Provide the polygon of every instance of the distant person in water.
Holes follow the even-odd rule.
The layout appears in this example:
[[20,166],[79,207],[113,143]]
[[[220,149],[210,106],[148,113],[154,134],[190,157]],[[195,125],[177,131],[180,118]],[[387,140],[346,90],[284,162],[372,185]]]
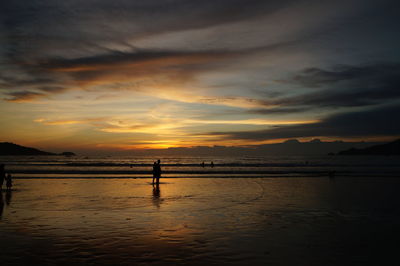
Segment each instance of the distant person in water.
[[0,189],[1,191],[4,180],[6,176],[5,175],[5,171],[4,166],[5,168],[4,164],[1,164],[0,167]]
[[161,176],[162,171],[161,170],[161,163],[159,159],[158,161],[154,163],[153,168],[153,185],[154,183],[154,178],[156,179],[156,183],[157,185],[159,184],[159,180]]
[[204,160],[201,164],[202,167],[205,167],[205,163]]
[[211,161],[211,162],[211,166],[213,169],[214,165],[213,161]]
[[12,184],[12,178],[11,174],[8,174],[6,180],[6,184],[7,190],[11,190]]

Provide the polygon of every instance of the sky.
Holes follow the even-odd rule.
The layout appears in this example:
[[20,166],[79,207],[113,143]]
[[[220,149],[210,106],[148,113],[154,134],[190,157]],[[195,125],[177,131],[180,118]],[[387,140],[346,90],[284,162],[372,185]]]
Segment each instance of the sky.
[[318,138],[324,140],[385,141],[400,137],[400,65],[399,2],[392,0],[371,1],[367,0],[281,0],[277,1],[247,0],[66,0],[62,1],[48,0],[12,0],[0,2],[0,140],[55,151],[70,150],[90,150],[97,151],[222,145],[227,146],[248,146],[280,142],[289,139],[308,140]]

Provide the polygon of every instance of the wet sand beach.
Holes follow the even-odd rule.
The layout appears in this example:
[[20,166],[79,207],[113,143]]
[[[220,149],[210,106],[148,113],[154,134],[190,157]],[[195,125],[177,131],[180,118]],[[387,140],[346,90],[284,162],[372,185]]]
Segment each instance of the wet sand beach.
[[26,264],[55,265],[219,265],[361,265],[378,263],[383,265],[395,258],[400,231],[400,196],[398,192],[400,178],[381,178],[344,177],[332,178],[299,178],[163,178],[158,190],[150,184],[151,179],[17,179],[11,192],[2,191],[0,206],[1,215],[0,226],[0,259],[3,265],[22,265]]

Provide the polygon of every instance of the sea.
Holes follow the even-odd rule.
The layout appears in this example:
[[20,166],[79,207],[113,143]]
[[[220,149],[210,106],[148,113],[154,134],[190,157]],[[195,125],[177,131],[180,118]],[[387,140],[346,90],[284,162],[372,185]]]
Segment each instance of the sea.
[[327,176],[358,177],[395,177],[400,176],[400,156],[325,156],[275,156],[253,157],[217,157],[209,156],[205,157],[183,156],[158,157],[98,156],[93,157],[81,156],[66,157],[62,156],[0,156],[0,163],[5,164],[6,172],[11,173],[14,178],[136,178],[148,178],[152,176],[152,166],[154,161],[161,159],[162,177],[175,178],[221,178],[226,177],[233,178],[254,177],[258,178],[279,177],[322,177]]
[[[20,156],[0,158],[6,169],[14,177],[12,189],[0,189],[0,265],[162,265],[263,265],[299,266],[391,265],[398,260],[398,242],[400,235],[400,157],[338,156],[204,157],[107,157]],[[156,159],[160,159],[163,173],[159,185],[152,185],[152,165]]]

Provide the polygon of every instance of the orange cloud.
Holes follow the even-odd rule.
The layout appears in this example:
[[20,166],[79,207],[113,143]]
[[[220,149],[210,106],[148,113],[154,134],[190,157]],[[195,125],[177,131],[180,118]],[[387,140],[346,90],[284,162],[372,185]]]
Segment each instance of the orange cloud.
[[51,60],[41,63],[40,67],[50,72],[59,73],[71,78],[67,82],[70,89],[99,90],[131,90],[142,94],[164,99],[189,103],[198,103],[210,105],[222,105],[245,108],[264,107],[273,107],[274,105],[269,104],[264,101],[247,97],[233,96],[220,96],[212,95],[211,89],[198,84],[197,76],[204,72],[222,67],[218,62],[231,59],[242,54],[242,52],[218,51],[185,52],[167,51],[140,51],[128,53],[115,53],[91,57],[68,60]]
[[40,119],[35,119],[34,122],[37,122],[46,125],[62,125],[81,124],[90,124],[94,122],[104,121],[106,119],[104,118],[92,118],[73,120],[50,120],[42,118],[38,118]]

